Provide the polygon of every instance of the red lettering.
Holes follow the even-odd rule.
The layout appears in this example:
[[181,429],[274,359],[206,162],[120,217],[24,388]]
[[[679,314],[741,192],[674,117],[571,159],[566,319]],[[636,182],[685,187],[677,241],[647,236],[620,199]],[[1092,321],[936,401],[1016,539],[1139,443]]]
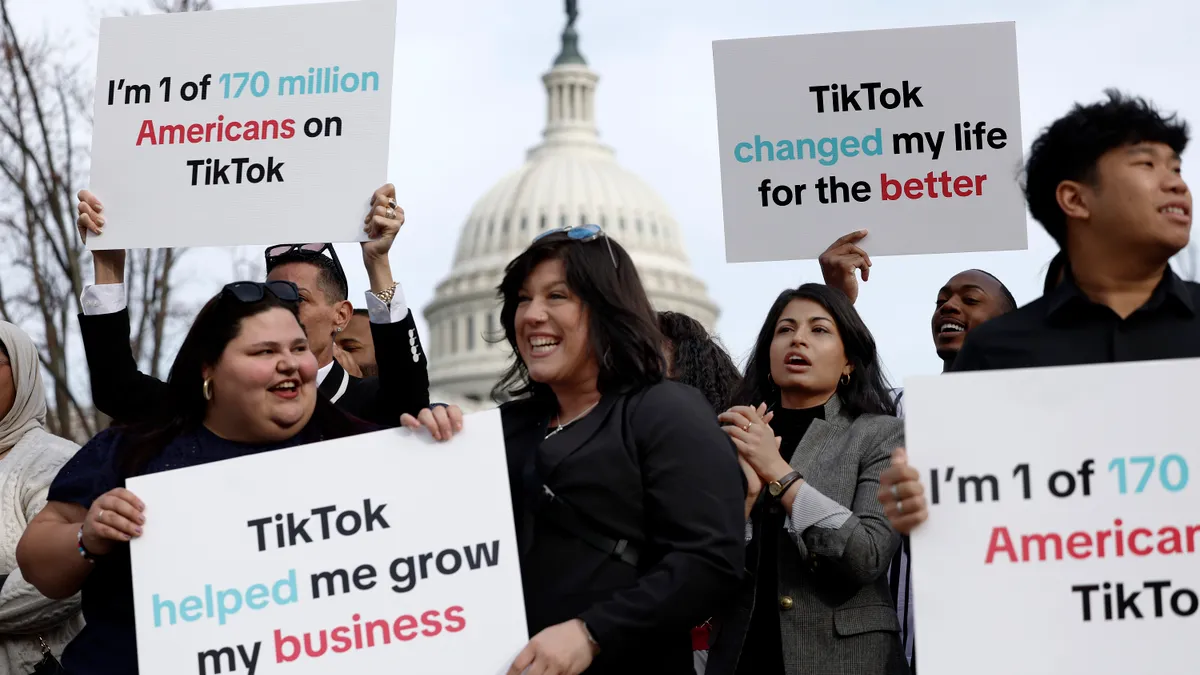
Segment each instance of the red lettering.
[[1105,541],[1113,535],[1112,531],[1106,530],[1097,532],[1097,556],[1102,558],[1106,556],[1105,549]]
[[919,199],[922,195],[922,183],[920,179],[913,178],[906,181],[904,187],[905,196],[910,199]]
[[[396,619],[393,625],[393,631],[397,639],[404,641],[409,641],[417,637],[416,628],[418,623],[415,617],[411,615],[402,615]],[[410,631],[414,632],[406,634],[402,631]]]
[[982,195],[982,186],[983,182],[987,179],[987,175],[975,175],[975,193],[978,197]]
[[[241,139],[240,132],[242,126],[241,122],[230,122],[225,128],[225,135],[228,140],[233,141],[237,141]],[[235,131],[238,132],[238,136],[233,135]]]
[[319,630],[319,649],[313,647],[311,641],[312,633],[305,633],[304,638],[304,645],[306,654],[310,657],[318,657],[324,654],[328,647],[326,630]]
[[[1183,552],[1183,548],[1181,538],[1181,534],[1177,528],[1168,526],[1160,529],[1158,534],[1162,538],[1159,543],[1158,548],[1160,554],[1174,554]],[[1167,543],[1171,545],[1168,551]]]
[[371,647],[375,645],[375,629],[379,627],[382,631],[382,636],[383,644],[390,644],[391,634],[390,626],[388,622],[384,620],[376,620],[367,624],[367,646]]
[[294,126],[296,122],[290,118],[283,121],[281,126],[282,130],[281,137],[284,139],[290,139],[294,136],[295,130]]
[[1056,534],[1053,533],[1045,535],[1022,535],[1023,558],[1027,563],[1031,558],[1031,549],[1033,544],[1038,545],[1039,560],[1043,561],[1047,559],[1047,543],[1054,543],[1054,559],[1061,560],[1063,555],[1062,542],[1061,537]]
[[349,636],[350,628],[345,626],[341,626],[334,629],[331,633],[331,641],[337,644],[331,648],[334,653],[344,653],[349,651],[354,646]]
[[442,630],[442,626],[438,619],[440,612],[436,610],[431,610],[422,614],[421,619],[422,624],[426,626],[426,630],[421,631],[423,635],[430,637],[438,635]]
[[954,190],[957,197],[966,197],[971,196],[972,179],[967,176],[959,176],[954,179]]
[[1008,531],[1006,527],[995,527],[993,530],[985,562],[985,564],[991,564],[994,558],[997,553],[1006,552],[1010,562],[1014,563],[1018,562],[1018,560],[1013,544]]
[[217,130],[218,124],[215,122],[209,122],[206,126],[205,142],[210,143],[212,142],[212,136],[213,132]]
[[1129,544],[1129,548],[1132,553],[1139,556],[1145,556],[1150,555],[1154,551],[1153,547],[1143,549],[1139,548],[1137,541],[1139,536],[1149,537],[1153,534],[1150,530],[1143,528],[1137,528],[1130,533]]
[[[275,639],[276,663],[292,662],[299,658],[301,652],[299,640],[294,637],[282,635],[281,631],[277,629],[274,633]],[[291,655],[285,655],[284,651],[285,646],[291,649]]]
[[[1092,542],[1090,535],[1086,532],[1078,531],[1070,535],[1067,542],[1067,549],[1070,556],[1077,559],[1085,559],[1091,556],[1092,553],[1090,549]],[[1077,551],[1078,548],[1084,548],[1082,552]]]
[[141,146],[144,140],[148,139],[151,145],[155,145],[156,143],[154,131],[154,126],[151,120],[144,120],[140,128],[137,140],[134,146]]
[[200,124],[193,124],[188,127],[187,133],[188,141],[194,144],[202,142],[204,137],[204,127]]
[[[951,176],[946,170],[937,174],[931,170],[923,177],[916,177],[904,179],[889,178],[886,173],[880,175],[882,201],[894,201],[903,198],[914,200],[925,198],[935,199],[940,197],[949,198],[956,196],[961,197],[981,196],[983,182],[987,180],[987,175],[969,175]],[[953,182],[953,191],[950,190]]]
[[452,606],[446,610],[444,615],[448,622],[446,629],[449,632],[458,632],[464,629],[467,621],[460,614],[465,610],[460,606]]
[[1200,535],[1200,526],[1187,526],[1188,545],[1187,548],[1188,553],[1194,553],[1196,550],[1197,535]]

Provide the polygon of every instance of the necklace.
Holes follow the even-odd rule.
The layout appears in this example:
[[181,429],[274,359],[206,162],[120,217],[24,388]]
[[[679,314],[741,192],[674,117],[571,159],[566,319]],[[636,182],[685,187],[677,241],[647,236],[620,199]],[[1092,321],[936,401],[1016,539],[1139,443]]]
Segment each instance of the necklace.
[[565,424],[559,423],[557,427],[544,436],[544,440],[549,438],[564,430],[564,429],[580,419],[588,413],[594,408],[595,408],[599,401],[598,401],[587,408],[585,410]]

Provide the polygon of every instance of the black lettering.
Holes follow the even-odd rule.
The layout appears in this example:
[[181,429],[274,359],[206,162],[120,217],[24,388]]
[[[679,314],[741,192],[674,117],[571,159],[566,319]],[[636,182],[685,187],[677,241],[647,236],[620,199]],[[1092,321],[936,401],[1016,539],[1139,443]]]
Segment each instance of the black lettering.
[[365,522],[366,532],[374,531],[374,527],[378,526],[381,529],[389,529],[390,526],[383,516],[383,511],[387,505],[386,503],[372,509],[370,499],[364,499],[364,506]]
[[267,182],[284,182],[281,172],[281,170],[285,163],[283,162],[275,163],[273,157],[268,158]]
[[200,167],[204,166],[205,162],[204,160],[189,160],[185,163],[192,169],[191,176],[191,185],[194,186],[198,185],[199,171]]
[[902,84],[903,92],[903,104],[905,108],[914,107],[924,107],[918,96],[922,87],[920,85],[909,89],[909,81],[904,80]]
[[[362,525],[362,520],[359,514],[354,511],[345,511],[339,515],[336,521],[336,525],[338,532],[344,536],[350,536],[356,533]],[[351,522],[350,526],[343,524],[348,518]]]
[[309,520],[308,518],[302,519],[298,522],[295,521],[294,514],[288,512],[287,517],[287,526],[289,545],[296,546],[298,537],[304,540],[305,543],[311,543],[312,541],[305,528]]
[[499,540],[493,540],[490,545],[490,551],[485,543],[479,543],[474,546],[475,556],[472,555],[471,547],[464,545],[464,551],[469,569],[476,570],[485,564],[489,567],[494,567],[499,562]]
[[313,599],[318,599],[321,597],[320,592],[320,582],[324,581],[326,586],[326,596],[332,596],[338,593],[334,584],[335,579],[340,580],[342,588],[341,593],[348,593],[350,589],[350,582],[349,575],[345,569],[337,569],[332,571],[316,573],[311,575],[311,581],[312,595]]
[[820,86],[813,86],[809,87],[809,91],[817,95],[817,113],[821,113],[825,112],[824,101],[824,93],[830,90],[829,86],[822,85]]
[[1154,591],[1154,604],[1155,610],[1154,614],[1155,618],[1162,618],[1164,614],[1163,605],[1162,590],[1171,586],[1171,581],[1149,581],[1144,583],[1144,587]]
[[246,526],[256,528],[257,541],[258,549],[260,552],[265,550],[265,526],[271,523],[272,519],[268,517],[248,521]]
[[312,514],[320,518],[322,537],[323,540],[327,540],[331,537],[328,515],[336,510],[336,505],[326,506],[312,509]]
[[1083,585],[1072,586],[1072,593],[1079,593],[1081,598],[1083,621],[1088,622],[1092,621],[1091,614],[1091,593],[1099,591],[1100,586],[1095,584]]
[[1144,618],[1135,602],[1142,591],[1135,591],[1126,597],[1123,584],[1118,583],[1116,586],[1117,616],[1118,619],[1124,619],[1127,612],[1138,619]]
[[221,660],[222,656],[226,658],[228,665],[227,670],[231,672],[237,669],[236,658],[236,653],[233,647],[226,647],[216,650],[210,650],[198,653],[198,667],[200,675],[205,675],[209,672],[207,663],[211,660],[212,668],[212,673],[217,674],[222,673]]

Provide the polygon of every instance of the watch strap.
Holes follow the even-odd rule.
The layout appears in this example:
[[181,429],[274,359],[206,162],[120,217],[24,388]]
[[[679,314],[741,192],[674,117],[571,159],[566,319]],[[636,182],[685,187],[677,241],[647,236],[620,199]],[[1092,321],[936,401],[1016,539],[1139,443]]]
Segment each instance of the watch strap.
[[797,471],[791,471],[779,480],[771,483],[769,491],[773,499],[779,500],[785,492],[797,481],[802,479],[802,475]]

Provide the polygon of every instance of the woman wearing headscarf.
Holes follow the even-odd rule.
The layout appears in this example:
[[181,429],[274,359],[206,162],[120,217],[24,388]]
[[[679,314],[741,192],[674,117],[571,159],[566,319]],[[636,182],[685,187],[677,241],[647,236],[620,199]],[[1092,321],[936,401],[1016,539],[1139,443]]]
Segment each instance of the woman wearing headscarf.
[[[50,487],[47,507],[31,522],[18,547],[17,558],[26,577],[48,597],[68,597],[81,591],[86,626],[64,651],[63,664],[70,675],[134,675],[138,672],[129,542],[154,524],[147,521],[144,502],[124,487],[127,478],[344,437],[378,428],[348,415],[316,391],[317,362],[299,319],[299,290],[289,281],[241,282],[228,285],[199,312],[173,363],[167,385],[170,398],[162,417],[135,427],[114,427],[95,436],[62,468]],[[461,423],[460,411],[422,409],[419,421],[407,415],[400,419],[409,428],[423,424],[433,430]]]
[[714,675],[906,675],[909,669],[899,638],[899,625],[885,573],[900,541],[878,501],[879,482],[893,449],[903,444],[903,429],[879,361],[873,337],[843,292],[818,284],[808,284],[782,293],[773,304],[761,329],[737,399],[742,403],[719,416],[736,447],[751,490],[746,502],[749,575],[738,604],[718,622],[707,670]]
[[21,329],[7,322],[0,322],[0,573],[7,575],[0,590],[0,674],[23,675],[34,672],[40,666],[47,671],[82,625],[78,595],[58,601],[47,598],[25,580],[17,565],[16,554],[17,544],[28,524],[46,504],[47,490],[58,471],[74,454],[79,446],[45,431],[46,405],[38,352],[33,342]]

